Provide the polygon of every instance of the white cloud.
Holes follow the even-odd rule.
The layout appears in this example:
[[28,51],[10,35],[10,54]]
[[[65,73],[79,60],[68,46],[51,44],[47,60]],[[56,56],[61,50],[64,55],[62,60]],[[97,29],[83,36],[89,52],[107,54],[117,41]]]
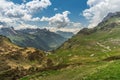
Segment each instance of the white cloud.
[[33,17],[33,14],[37,12],[38,11],[40,11],[46,8],[51,5],[51,2],[48,0],[33,0],[25,3],[19,4],[13,3],[12,1],[4,0],[0,0],[0,5],[1,3],[0,8],[0,21],[2,21],[3,23],[3,21],[9,24],[11,23],[11,24],[16,22],[17,24],[17,22],[26,21],[40,21],[40,18],[38,17]]
[[63,11],[61,15],[60,13],[55,14],[55,16],[49,18],[47,17],[43,17],[42,16],[41,21],[46,21],[50,24],[48,26],[50,27],[45,27],[51,31],[55,32],[59,30],[61,31],[72,32],[76,34],[78,31],[84,27],[81,23],[77,22],[71,22],[68,16],[70,13],[69,11],[64,11],[64,13]]
[[[32,28],[37,28],[38,25],[29,24],[29,22],[34,21],[32,22],[37,21],[45,21],[49,23],[50,24],[45,24],[47,25],[45,26],[48,30],[49,29],[52,31],[60,30],[64,31],[73,32],[75,33],[79,31],[80,30],[82,25],[79,23],[71,22],[68,16],[70,13],[69,11],[65,11],[61,13],[56,14],[52,17],[48,18],[50,17],[42,17],[41,19],[38,17],[33,17],[33,14],[37,12],[37,11],[41,11],[51,5],[51,4],[50,0],[33,0],[29,2],[26,2],[26,0],[23,0],[24,3],[20,4],[13,3],[13,2],[9,0],[10,1],[6,0],[0,0],[1,5],[0,6],[0,22],[3,22],[8,24],[4,26],[10,25],[8,26],[15,26],[15,29],[19,29]],[[57,8],[54,8],[54,10],[57,10]],[[3,27],[1,24],[0,27]],[[50,26],[48,27],[46,27],[46,26]]]
[[57,11],[58,9],[59,8],[54,8],[54,11]]
[[54,16],[49,18],[47,17],[42,17],[41,21],[48,21],[50,25],[54,26],[58,28],[64,27],[68,25],[70,21],[68,17],[68,13],[69,14],[71,13],[69,11],[65,11],[61,14],[59,13]]
[[38,28],[36,25],[31,25],[23,23],[20,24],[16,27],[15,28],[16,30],[29,28],[33,29]]
[[83,28],[77,28],[75,27],[69,28],[70,27],[60,28],[59,29],[55,27],[47,27],[45,28],[51,30],[49,31],[55,32],[59,30],[59,31],[70,32],[74,33],[75,34],[81,30]]
[[30,12],[34,12],[38,10],[42,10],[42,9],[46,8],[51,5],[51,2],[48,0],[35,0],[31,1],[27,3],[26,2],[26,7]]
[[69,22],[69,24],[65,27],[58,28],[53,26],[48,26],[44,28],[51,30],[49,31],[55,32],[59,30],[60,31],[69,32],[73,32],[75,34],[81,30],[84,26],[80,23],[78,22],[79,23],[75,22]]
[[120,0],[88,0],[87,4],[91,7],[90,8],[85,10],[84,9],[83,15],[89,20],[90,24],[89,23],[89,28],[94,27],[100,22],[101,22],[104,17],[109,13],[111,12],[115,12],[120,11]]

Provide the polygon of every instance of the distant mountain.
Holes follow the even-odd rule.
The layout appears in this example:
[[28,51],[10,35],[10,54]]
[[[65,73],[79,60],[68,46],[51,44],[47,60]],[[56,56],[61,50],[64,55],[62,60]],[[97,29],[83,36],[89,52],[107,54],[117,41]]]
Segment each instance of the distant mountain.
[[66,41],[66,38],[63,37],[58,34],[57,34],[53,32],[48,31],[50,30],[44,29],[38,29],[40,28],[34,29],[26,29],[16,30],[12,27],[8,27],[10,28],[1,28],[0,30],[0,34],[6,36],[11,39],[12,42],[20,46],[25,47],[35,47],[35,48],[47,51],[55,49],[60,46],[60,45]]
[[71,32],[58,31],[56,31],[56,33],[66,38],[70,38],[75,34]]

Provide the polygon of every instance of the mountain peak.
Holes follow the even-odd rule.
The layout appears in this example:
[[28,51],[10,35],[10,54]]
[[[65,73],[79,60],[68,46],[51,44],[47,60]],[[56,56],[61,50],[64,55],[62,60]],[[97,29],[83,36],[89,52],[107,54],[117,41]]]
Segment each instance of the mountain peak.
[[105,17],[103,17],[105,18],[101,21],[104,22],[110,19],[110,18],[117,17],[117,18],[120,17],[120,12],[110,13],[112,12],[108,13],[109,14]]
[[99,23],[97,27],[95,27],[96,29],[103,30],[109,30],[115,27],[118,27],[120,24],[120,12],[116,12],[114,13],[110,13],[102,20],[103,21]]

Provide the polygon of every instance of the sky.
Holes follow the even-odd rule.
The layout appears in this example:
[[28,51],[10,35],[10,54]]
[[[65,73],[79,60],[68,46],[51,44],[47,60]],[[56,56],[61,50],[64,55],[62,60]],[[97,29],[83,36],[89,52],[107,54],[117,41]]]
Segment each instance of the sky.
[[46,28],[50,30],[51,31],[56,31],[58,30],[72,32],[76,33],[81,29],[85,27],[91,28],[95,27],[98,23],[102,21],[102,20],[107,14],[111,12],[113,13],[119,11],[120,11],[120,4],[119,6],[120,0],[0,0],[0,23],[1,21],[0,27],[13,27],[16,29],[35,28]]

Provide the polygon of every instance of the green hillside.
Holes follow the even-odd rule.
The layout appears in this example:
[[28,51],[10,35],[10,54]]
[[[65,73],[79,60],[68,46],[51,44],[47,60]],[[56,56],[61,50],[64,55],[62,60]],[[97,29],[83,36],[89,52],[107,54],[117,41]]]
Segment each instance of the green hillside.
[[58,62],[65,63],[76,63],[81,62],[85,61],[83,62],[97,61],[113,55],[119,55],[120,49],[119,50],[120,46],[120,34],[119,36],[120,30],[120,23],[116,21],[119,21],[120,19],[118,18],[113,18],[109,19],[106,23],[100,25],[93,29],[86,29],[86,28],[82,30],[75,36],[71,39],[70,39],[66,42],[59,48],[55,51],[53,52],[56,54],[52,54],[51,57],[56,58],[56,62],[58,59]]
[[[23,78],[20,79],[23,80],[119,80],[120,78],[119,73],[120,75],[120,69],[119,71],[120,63],[120,22],[120,18],[117,16],[113,16],[110,18],[102,22],[96,27],[92,29],[83,28],[78,34],[74,36],[63,44],[63,45],[53,52],[54,53],[47,56],[53,60],[56,66],[58,66],[58,68],[57,69],[53,69],[46,71],[34,74],[34,75],[27,76]],[[61,67],[62,65],[62,69]]]

